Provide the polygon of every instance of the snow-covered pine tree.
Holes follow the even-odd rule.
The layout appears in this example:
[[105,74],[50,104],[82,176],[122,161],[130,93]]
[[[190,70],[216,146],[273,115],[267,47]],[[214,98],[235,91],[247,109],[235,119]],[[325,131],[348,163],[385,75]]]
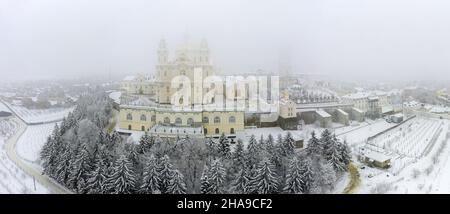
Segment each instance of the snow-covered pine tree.
[[207,179],[208,179],[209,188],[208,193],[213,194],[221,194],[225,193],[225,185],[224,187],[226,175],[226,171],[220,159],[216,159],[218,160],[214,160],[210,167],[208,171],[208,175]]
[[293,138],[291,133],[289,132],[288,132],[285,137],[283,141],[284,155],[286,157],[288,157],[294,154],[295,148],[294,142],[295,144],[295,142]]
[[87,175],[92,169],[91,161],[89,153],[86,144],[81,144],[76,154],[72,164],[71,167],[68,180],[69,188],[75,190],[79,193],[85,193],[85,189],[84,186],[78,184],[78,182],[83,181],[84,184],[86,184]]
[[173,170],[173,176],[169,183],[167,190],[167,193],[170,194],[185,194],[186,192],[186,184],[185,184],[183,175],[177,170]]
[[107,167],[100,153],[97,153],[94,159],[94,166],[92,171],[88,173],[88,177],[86,185],[87,193],[90,194],[97,194],[104,193],[105,189],[105,184],[107,177]]
[[307,156],[317,155],[321,155],[322,148],[318,138],[317,139],[316,135],[314,131],[311,133],[311,137],[308,141],[307,147],[306,149],[306,153],[309,155]]
[[40,153],[40,158],[42,162],[43,169],[43,173],[51,177],[53,176],[53,170],[54,172],[53,165],[55,164],[55,160],[56,156],[54,155],[55,151],[54,150],[56,149],[54,145],[55,143],[54,139],[50,136],[48,136],[47,140],[42,149]]
[[308,160],[300,160],[299,163],[300,172],[299,172],[301,184],[301,188],[303,193],[309,193],[311,188],[314,181],[313,175],[314,176],[313,172],[311,168],[311,162]]
[[108,177],[106,181],[106,185],[108,192],[115,194],[129,194],[134,192],[135,188],[136,181],[136,177],[131,161],[124,155],[122,155],[114,162],[111,173]]
[[218,152],[220,158],[227,159],[231,157],[230,143],[228,139],[227,138],[223,132],[219,139]]
[[145,158],[146,162],[144,163],[143,174],[142,183],[139,190],[140,193],[148,194],[152,194],[159,193],[159,189],[160,177],[157,168],[157,161],[153,154],[149,154],[147,153]]
[[159,189],[162,195],[163,194],[168,194],[169,192],[168,188],[170,184],[170,182],[173,176],[173,167],[170,161],[170,158],[166,155],[164,155],[160,160],[158,164],[159,184]]
[[289,165],[289,168],[287,174],[286,183],[284,188],[283,191],[290,194],[295,194],[304,193],[303,184],[303,180],[302,180],[304,175],[302,173],[301,164],[298,158],[297,157],[293,157]]
[[270,134],[269,134],[266,141],[265,142],[264,149],[266,150],[266,154],[269,154],[267,155],[272,156],[275,151],[275,141],[272,135]]
[[233,173],[237,173],[239,169],[241,169],[244,167],[245,163],[244,148],[243,141],[239,139],[238,138],[236,146],[233,153],[233,163],[232,167],[233,169]]
[[247,144],[246,154],[245,156],[247,160],[247,166],[249,166],[251,168],[259,163],[260,159],[260,151],[258,147],[258,144],[254,135],[251,135],[248,145]]
[[238,173],[236,176],[235,180],[232,182],[231,193],[236,194],[246,194],[248,190],[247,191],[248,187],[249,177],[247,174],[247,173],[246,169],[242,168]]
[[56,169],[56,180],[61,184],[66,185],[70,171],[70,164],[72,161],[72,157],[73,155],[71,147],[70,149],[70,144],[66,143],[65,142],[62,146],[61,150],[62,150],[61,154],[58,158]]
[[332,166],[325,160],[321,158],[318,162],[313,162],[312,168],[313,174],[313,181],[311,185],[310,192],[313,193],[317,193],[322,194],[326,193],[333,188],[333,186],[336,180],[336,173]]
[[210,189],[209,181],[208,178],[208,174],[209,170],[208,166],[205,165],[202,173],[201,180],[201,193],[204,194],[208,194]]
[[278,193],[279,180],[277,175],[274,171],[274,167],[273,165],[268,158],[264,158],[258,165],[256,171],[257,169],[257,172],[255,176],[250,179],[248,189],[250,193],[265,194],[271,194]]
[[206,149],[209,157],[211,163],[212,159],[216,158],[218,154],[218,147],[216,143],[210,138],[207,138],[205,141]]
[[347,170],[348,164],[349,164],[351,160],[351,156],[350,149],[346,141],[344,141],[344,142],[340,144],[340,149],[341,155],[340,153],[341,160],[345,167],[345,170]]
[[319,140],[320,149],[321,153],[319,154],[324,155],[326,154],[324,154],[327,150],[329,146],[332,141],[332,136],[331,132],[327,129],[325,129],[321,134],[321,136]]
[[150,150],[154,143],[154,140],[152,136],[147,133],[149,132],[145,132],[145,134],[140,138],[139,143],[141,145],[142,153],[150,152]]
[[334,134],[334,136],[330,139],[330,140],[327,147],[326,146],[325,154],[325,158],[329,164],[333,167],[336,172],[341,172],[345,170],[346,166],[342,161],[342,157],[341,148],[342,148],[341,144]]

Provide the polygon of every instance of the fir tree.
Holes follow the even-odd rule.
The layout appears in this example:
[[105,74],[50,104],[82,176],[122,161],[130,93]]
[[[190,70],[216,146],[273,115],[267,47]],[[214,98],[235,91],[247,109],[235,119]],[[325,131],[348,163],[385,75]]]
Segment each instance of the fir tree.
[[246,155],[245,155],[247,159],[247,166],[249,166],[251,168],[257,164],[259,164],[258,163],[260,159],[260,152],[258,147],[257,142],[254,135],[251,135],[249,142],[247,146]]
[[208,171],[208,178],[207,176],[209,186],[208,193],[213,194],[221,194],[225,193],[225,189],[224,185],[226,176],[226,172],[220,159],[214,161]]
[[294,144],[295,142],[293,138],[291,133],[289,132],[288,132],[285,137],[283,143],[283,148],[284,154],[282,154],[286,157],[288,157],[294,154],[295,148]]
[[162,194],[168,194],[169,192],[168,187],[169,189],[170,182],[173,176],[173,167],[168,156],[166,154],[160,161],[158,165],[159,183],[159,189]]
[[350,149],[346,141],[345,141],[341,144],[340,145],[340,149],[339,149],[341,153],[340,155],[341,159],[342,162],[345,167],[345,170],[347,170],[347,167],[351,160],[351,156]]
[[107,176],[106,165],[100,153],[97,153],[94,159],[94,168],[88,175],[88,179],[86,185],[87,193],[91,194],[95,194],[104,193],[105,189],[105,183]]
[[250,179],[249,184],[249,193],[266,194],[272,194],[277,193],[278,189],[279,183],[276,173],[274,171],[274,167],[272,163],[266,158],[259,163],[257,167],[257,172],[255,176]]
[[325,129],[321,134],[321,136],[319,142],[320,147],[319,148],[320,154],[324,155],[324,154],[328,149],[328,148],[332,142],[332,136],[331,132],[327,129]]
[[210,189],[209,181],[208,176],[209,168],[206,166],[205,166],[202,173],[201,180],[201,193],[204,194],[208,194]]
[[238,173],[235,180],[233,181],[231,191],[235,194],[246,194],[248,190],[249,176],[248,177],[247,172],[243,167]]
[[310,161],[306,160],[301,160],[299,163],[300,172],[299,172],[301,184],[300,188],[301,188],[303,193],[309,193],[314,181],[313,176],[313,172],[311,168],[311,164]]
[[80,193],[85,193],[85,190],[83,185],[77,184],[82,181],[82,184],[86,184],[87,175],[91,170],[91,162],[88,150],[86,144],[82,144],[78,152],[75,157],[71,166],[68,182],[69,182],[69,188],[75,190]]
[[140,187],[140,191],[138,192],[149,194],[159,193],[159,189],[160,177],[157,168],[157,161],[153,154],[149,156],[151,157],[146,158],[146,160],[143,171],[142,185]]
[[231,154],[230,145],[229,141],[226,136],[225,136],[223,132],[219,139],[218,152],[218,154],[221,158],[226,159],[230,158]]
[[238,170],[239,169],[243,168],[245,164],[245,160],[244,147],[242,140],[239,139],[237,142],[236,147],[233,153],[233,173],[236,173]]
[[308,140],[308,144],[306,150],[308,156],[317,155],[321,155],[321,151],[322,151],[321,145],[318,138],[316,136],[314,130],[311,134],[311,138]]
[[167,193],[170,194],[185,194],[186,192],[186,186],[184,182],[184,178],[182,174],[177,170],[173,170],[173,176],[169,183],[167,190]]
[[336,137],[337,136],[333,136],[330,140],[327,147],[326,148],[325,153],[325,157],[329,164],[338,172],[344,171],[346,166],[344,162],[343,164],[342,157],[341,148],[343,147],[339,144],[341,144]]
[[302,173],[301,164],[297,157],[294,157],[291,161],[290,163],[285,186],[283,190],[287,193],[293,194],[304,193],[304,189],[303,180],[302,180],[304,175]]
[[136,176],[131,162],[125,155],[121,155],[114,163],[112,168],[112,172],[109,176],[106,181],[107,188],[111,193],[116,194],[130,194],[134,192],[135,188],[136,180]]
[[209,157],[211,158],[209,159],[215,159],[213,158],[217,157],[218,151],[218,147],[216,143],[210,138],[207,138],[205,143],[206,145],[207,152]]

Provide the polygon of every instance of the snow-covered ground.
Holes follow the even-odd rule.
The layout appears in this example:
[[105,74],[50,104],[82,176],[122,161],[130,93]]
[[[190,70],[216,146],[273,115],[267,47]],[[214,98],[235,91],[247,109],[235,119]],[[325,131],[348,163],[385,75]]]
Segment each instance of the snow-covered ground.
[[371,147],[382,146],[382,150],[391,157],[391,167],[387,169],[370,168],[359,162],[360,171],[361,177],[361,185],[357,192],[362,193],[450,193],[450,162],[449,158],[450,154],[450,121],[424,118],[416,118],[382,135]]
[[23,159],[29,161],[34,162],[38,160],[40,151],[42,147],[45,143],[48,137],[51,133],[54,128],[55,123],[47,123],[49,124],[35,125],[31,125],[27,126],[26,131],[22,135],[18,141],[16,149],[19,156]]
[[388,123],[383,119],[379,119],[374,121],[369,121],[345,127],[336,129],[335,134],[342,140],[346,140],[350,146],[363,143],[367,140],[368,137],[373,136],[387,129],[396,125],[395,123]]
[[0,120],[0,193],[4,194],[9,193],[15,194],[26,193],[48,193],[47,189],[38,183],[33,181],[33,178],[24,172],[13,163],[8,157],[5,150],[5,143],[10,136],[17,131],[18,124],[11,120]]
[[68,115],[74,108],[61,108],[39,109],[28,109],[22,106],[13,105],[9,105],[10,108],[22,119],[27,123],[43,123],[57,121]]

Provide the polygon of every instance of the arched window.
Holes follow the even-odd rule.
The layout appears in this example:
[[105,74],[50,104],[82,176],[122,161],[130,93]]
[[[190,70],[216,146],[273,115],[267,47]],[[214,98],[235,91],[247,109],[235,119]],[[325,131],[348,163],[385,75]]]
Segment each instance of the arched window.
[[214,123],[220,123],[220,117],[216,116],[214,119]]
[[192,118],[188,118],[187,121],[187,125],[189,125],[189,126],[193,124],[193,122],[194,122]]
[[175,124],[180,125],[182,124],[182,119],[180,118],[176,118],[175,123]]
[[130,125],[128,125],[128,130],[131,130],[132,128],[132,126]]
[[206,136],[207,132],[207,128],[204,128],[204,133]]
[[236,120],[235,116],[230,116],[229,119],[229,123],[235,123],[236,121]]
[[164,123],[169,124],[170,123],[170,119],[167,117],[164,118]]
[[203,123],[209,123],[209,118],[205,116],[204,118],[203,116]]
[[215,134],[219,134],[220,133],[219,128],[216,128],[215,130]]
[[146,121],[147,120],[146,115],[142,114],[140,117],[141,122],[142,121]]
[[156,115],[152,115],[151,120],[153,122],[157,121],[156,120]]
[[235,132],[234,128],[231,128],[230,131],[231,134],[235,134]]
[[145,126],[141,126],[141,131],[145,131]]
[[128,113],[126,118],[128,119],[126,120],[132,120],[132,114],[130,113]]

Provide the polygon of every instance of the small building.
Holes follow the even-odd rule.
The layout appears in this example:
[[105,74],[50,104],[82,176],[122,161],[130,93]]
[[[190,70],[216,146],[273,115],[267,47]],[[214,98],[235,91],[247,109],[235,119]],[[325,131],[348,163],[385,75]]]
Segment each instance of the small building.
[[403,121],[403,117],[404,118],[402,113],[398,113],[390,116],[390,120],[395,123],[399,123]]
[[315,112],[317,116],[317,122],[318,122],[320,127],[325,128],[330,127],[332,122],[332,116],[323,110],[321,109],[317,110]]
[[358,108],[354,107],[351,110],[351,119],[359,122],[363,122],[364,120],[364,112]]
[[369,151],[362,153],[362,160],[367,164],[370,166],[377,167],[385,169],[385,168],[389,168],[391,163],[391,158],[388,156],[379,152],[373,151]]

